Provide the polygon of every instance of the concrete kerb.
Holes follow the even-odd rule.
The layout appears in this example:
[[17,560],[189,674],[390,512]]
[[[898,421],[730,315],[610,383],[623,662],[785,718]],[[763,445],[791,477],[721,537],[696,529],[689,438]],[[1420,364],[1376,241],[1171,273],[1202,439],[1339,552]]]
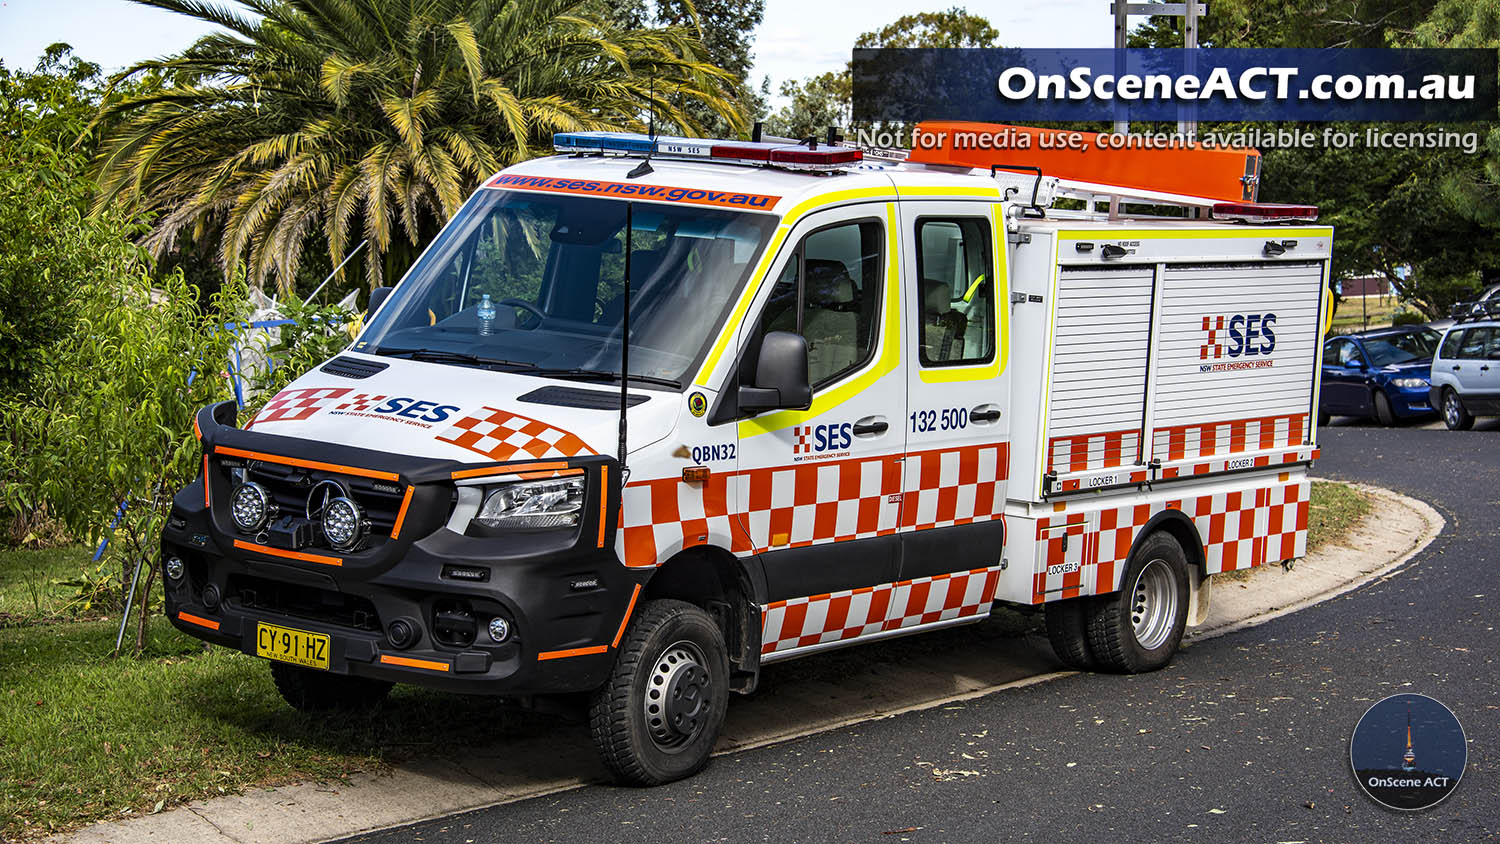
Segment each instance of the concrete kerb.
[[[540,797],[602,782],[604,773],[581,740],[559,745],[558,736],[542,735],[479,751],[472,761],[406,765],[382,774],[356,773],[344,784],[306,783],[202,801],[158,814],[97,824],[48,841],[84,844],[193,841],[241,844],[307,844]],[[1072,671],[1057,671],[1034,656],[998,661],[992,651],[977,648],[922,667],[889,667],[854,678],[830,708],[828,684],[813,684],[809,691],[780,690],[773,700],[736,700],[716,755],[741,752],[881,718],[948,705],[1077,674]],[[1189,632],[1186,645],[1264,623],[1392,575],[1434,541],[1446,522],[1427,504],[1382,488],[1351,484],[1371,497],[1373,506],[1342,542],[1326,545],[1285,571],[1276,565],[1255,569],[1245,581],[1216,582],[1208,623]],[[548,760],[522,777],[498,761],[519,758]]]

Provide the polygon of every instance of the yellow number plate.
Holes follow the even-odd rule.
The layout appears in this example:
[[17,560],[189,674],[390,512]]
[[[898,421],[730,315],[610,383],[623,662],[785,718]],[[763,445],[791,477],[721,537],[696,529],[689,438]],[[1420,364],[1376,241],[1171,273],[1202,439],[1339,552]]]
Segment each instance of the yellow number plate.
[[257,656],[323,670],[329,669],[330,639],[325,635],[261,623],[257,624]]

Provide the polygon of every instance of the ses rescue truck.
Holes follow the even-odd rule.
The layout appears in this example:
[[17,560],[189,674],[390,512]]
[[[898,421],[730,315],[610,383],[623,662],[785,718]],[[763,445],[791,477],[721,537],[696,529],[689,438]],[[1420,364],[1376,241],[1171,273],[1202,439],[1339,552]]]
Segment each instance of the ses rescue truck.
[[281,391],[240,428],[233,402],[201,410],[202,476],[178,494],[163,539],[167,610],[179,630],[266,659],[285,699],[307,709],[375,703],[396,682],[503,696],[524,706],[587,702],[594,743],[620,781],[654,785],[703,767],[724,720],[729,692],[753,692],[762,666],[822,650],[983,620],[997,601],[1043,608],[1057,657],[1072,667],[1132,673],[1162,667],[1207,608],[1210,576],[1303,555],[1332,229],[1308,225],[1317,209],[1253,203],[1259,155],[1247,150],[1004,153],[969,148],[963,124],[925,124],[943,143],[907,154],[878,154],[836,144],[720,141],[604,133],[557,134],[557,155],[511,167],[483,184],[394,290],[376,290],[368,323],[350,348]]

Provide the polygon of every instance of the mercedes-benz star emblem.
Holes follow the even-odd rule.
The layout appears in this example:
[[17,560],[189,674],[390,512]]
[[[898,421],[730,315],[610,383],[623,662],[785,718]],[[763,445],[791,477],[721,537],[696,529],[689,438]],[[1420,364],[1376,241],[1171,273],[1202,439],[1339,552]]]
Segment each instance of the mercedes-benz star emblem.
[[327,504],[336,498],[348,497],[348,493],[342,484],[335,480],[327,479],[315,484],[308,495],[305,513],[308,520],[315,523],[320,521]]

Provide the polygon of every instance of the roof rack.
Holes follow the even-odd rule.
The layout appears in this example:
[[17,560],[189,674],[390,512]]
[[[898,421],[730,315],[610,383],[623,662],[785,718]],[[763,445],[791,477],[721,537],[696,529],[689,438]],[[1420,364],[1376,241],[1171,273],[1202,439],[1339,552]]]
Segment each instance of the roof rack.
[[1458,322],[1468,322],[1482,320],[1493,319],[1500,315],[1500,298],[1495,299],[1481,300],[1457,303],[1450,307],[1449,317]]

